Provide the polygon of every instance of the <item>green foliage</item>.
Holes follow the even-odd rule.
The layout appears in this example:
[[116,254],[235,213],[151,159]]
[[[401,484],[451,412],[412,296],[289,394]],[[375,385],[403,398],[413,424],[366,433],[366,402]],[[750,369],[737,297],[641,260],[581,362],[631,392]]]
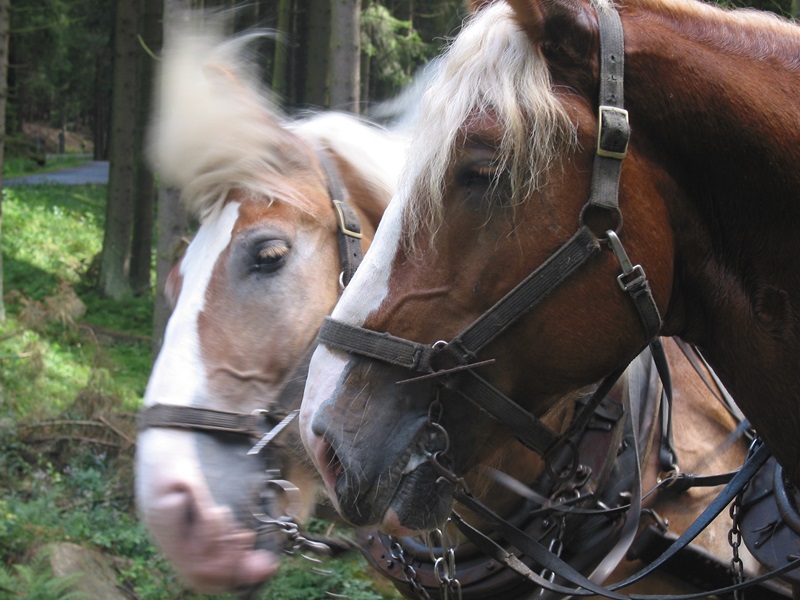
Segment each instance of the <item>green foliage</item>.
[[78,283],[87,271],[94,257],[100,252],[103,233],[106,186],[67,186],[46,184],[3,189],[3,219],[4,289],[8,292],[17,292],[38,301],[55,292],[60,281]]
[[[22,176],[35,173],[45,173],[69,167],[73,167],[86,163],[88,159],[84,156],[80,155],[68,156],[61,156],[48,158],[45,164],[41,165],[31,157],[17,154],[4,156],[3,167],[3,175],[4,179]],[[7,140],[6,147],[6,153],[9,153],[9,144]]]
[[371,72],[378,85],[388,86],[389,89],[397,89],[411,81],[414,65],[418,65],[435,55],[438,49],[434,45],[425,43],[413,28],[411,22],[395,18],[388,8],[373,1],[361,13],[362,50],[371,60]]
[[358,561],[338,561],[336,568],[331,568],[329,564],[314,565],[302,557],[292,557],[283,561],[280,576],[265,584],[259,596],[260,600],[321,600],[329,598],[334,594],[356,600],[381,600],[386,597],[376,591],[373,582],[365,577],[363,564]]
[[102,243],[106,186],[87,186],[41,185],[4,189],[3,260],[8,319],[0,325],[0,414],[42,418],[69,409],[77,399],[91,395],[94,403],[136,410],[144,390],[151,365],[149,337],[152,326],[152,297],[144,296],[117,303],[100,297],[94,290],[94,264]]
[[114,0],[27,0],[21,3],[12,3],[11,18],[11,50],[16,64],[25,66],[16,70],[9,106],[9,131],[16,132],[20,123],[33,120],[44,121],[57,128],[64,122],[76,123],[91,120],[97,94],[104,88],[110,89],[111,37],[114,12]]
[[47,559],[46,552],[40,552],[30,564],[17,564],[8,570],[0,563],[0,600],[16,598],[24,598],[28,600],[76,600],[85,598],[85,594],[69,590],[81,578],[79,573],[57,577],[52,574]]

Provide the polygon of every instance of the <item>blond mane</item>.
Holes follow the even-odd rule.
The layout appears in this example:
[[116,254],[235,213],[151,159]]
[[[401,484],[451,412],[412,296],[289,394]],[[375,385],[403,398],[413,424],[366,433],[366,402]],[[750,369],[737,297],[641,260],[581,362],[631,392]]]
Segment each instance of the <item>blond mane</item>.
[[[280,108],[276,96],[258,81],[259,66],[248,56],[248,48],[256,37],[265,36],[266,32],[252,32],[233,37],[224,36],[220,24],[197,18],[191,18],[174,31],[169,32],[156,82],[157,92],[149,131],[148,160],[163,184],[180,189],[182,200],[190,214],[202,221],[212,211],[221,206],[232,189],[238,188],[273,199],[279,198],[309,210],[308,201],[294,193],[286,174],[288,161],[287,151],[308,153],[325,148],[331,149],[360,169],[369,184],[387,194],[394,190],[399,167],[405,160],[406,137],[372,125],[353,115],[325,113],[291,121]],[[295,135],[309,143],[308,149],[299,149]]]
[[[506,133],[499,148],[498,169],[511,174],[511,204],[516,204],[546,183],[545,175],[554,163],[576,141],[576,131],[556,97],[548,68],[535,45],[531,43],[514,18],[512,9],[504,2],[495,2],[473,14],[446,51],[437,74],[423,99],[418,129],[415,134],[406,173],[398,193],[405,198],[404,219],[406,241],[413,247],[417,233],[424,230],[433,235],[441,224],[443,195],[442,182],[447,180],[457,139],[469,117],[491,113]],[[800,34],[800,28],[785,19],[761,11],[742,9],[722,9],[697,0],[633,0],[627,3],[631,8],[644,7],[653,17],[678,22],[686,35],[718,46],[723,51],[740,53],[757,60],[780,60],[800,69],[800,55],[794,51]],[[607,9],[618,3],[611,0],[591,0],[597,10]]]
[[406,176],[400,181],[408,183],[398,194],[415,200],[406,204],[404,220],[409,242],[420,230],[436,231],[441,221],[443,196],[442,182],[450,169],[457,137],[467,119],[478,114],[490,114],[500,122],[505,133],[499,149],[498,167],[511,175],[512,203],[517,203],[544,183],[544,176],[554,161],[576,138],[575,128],[553,93],[548,69],[515,20],[511,8],[499,1],[475,14],[451,44],[442,59],[438,74],[422,99],[421,115],[409,155]]

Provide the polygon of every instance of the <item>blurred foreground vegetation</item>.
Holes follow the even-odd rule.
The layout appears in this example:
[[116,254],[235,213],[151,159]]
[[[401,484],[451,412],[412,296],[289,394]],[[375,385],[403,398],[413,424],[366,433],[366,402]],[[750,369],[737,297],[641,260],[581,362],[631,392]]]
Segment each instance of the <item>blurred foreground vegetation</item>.
[[[133,500],[133,459],[135,448],[135,418],[151,367],[152,294],[117,302],[103,299],[93,290],[102,236],[106,186],[15,186],[4,191],[2,243],[7,320],[0,324],[0,599],[23,598],[46,600],[79,597],[68,592],[74,578],[55,578],[40,550],[50,543],[67,541],[99,550],[115,558],[120,585],[133,598],[151,600],[211,598],[188,593],[150,542],[144,527],[137,520]],[[394,594],[387,586],[378,588],[364,574],[365,564],[358,555],[327,561],[312,573],[311,564],[300,558],[288,558],[280,575],[255,597],[281,600],[325,598],[327,590],[359,600],[377,600]],[[319,521],[311,526],[324,532],[330,524]]]

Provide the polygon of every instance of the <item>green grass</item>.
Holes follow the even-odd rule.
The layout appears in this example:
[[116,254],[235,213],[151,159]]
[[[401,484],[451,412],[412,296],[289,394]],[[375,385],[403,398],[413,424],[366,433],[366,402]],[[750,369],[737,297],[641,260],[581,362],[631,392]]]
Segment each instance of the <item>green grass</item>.
[[[55,427],[52,420],[73,424],[105,415],[130,423],[141,402],[151,365],[152,298],[145,296],[117,302],[99,296],[93,289],[97,260],[102,241],[106,186],[65,186],[48,184],[3,190],[2,242],[6,320],[0,324],[0,564],[0,599],[21,597],[60,600],[67,598],[69,579],[53,577],[44,561],[29,558],[48,542],[69,541],[101,550],[122,560],[121,583],[146,600],[191,600],[210,598],[234,600],[235,595],[202,596],[186,592],[170,566],[150,542],[147,531],[137,519],[133,504],[133,448],[123,444],[109,447],[86,441],[94,431]],[[324,599],[329,591],[358,600],[400,598],[384,580],[377,584],[363,573],[368,567],[358,554],[323,561],[323,573],[311,571],[311,564],[300,556],[286,557],[281,572],[253,597],[261,600]]]
[[4,189],[2,243],[7,321],[0,325],[0,413],[22,418],[43,417],[65,411],[86,388],[107,397],[109,403],[128,410],[136,410],[143,393],[151,363],[150,349],[147,340],[132,337],[129,343],[99,344],[93,326],[142,337],[150,335],[152,324],[152,297],[132,298],[120,304],[102,298],[94,291],[92,266],[101,249],[106,186],[76,186],[42,185]]

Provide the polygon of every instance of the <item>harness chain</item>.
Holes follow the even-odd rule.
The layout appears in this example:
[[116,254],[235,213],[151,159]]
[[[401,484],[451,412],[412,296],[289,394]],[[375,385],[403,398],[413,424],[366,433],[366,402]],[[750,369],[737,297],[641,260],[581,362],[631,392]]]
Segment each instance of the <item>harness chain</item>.
[[[742,542],[742,538],[739,524],[742,499],[746,486],[737,495],[731,504],[729,512],[732,522],[732,526],[728,533],[728,542],[732,549],[732,558],[730,562],[730,569],[733,581],[737,584],[741,584],[744,579],[744,568],[743,563],[739,555],[739,549]],[[742,600],[739,589],[734,592],[734,600]]]

